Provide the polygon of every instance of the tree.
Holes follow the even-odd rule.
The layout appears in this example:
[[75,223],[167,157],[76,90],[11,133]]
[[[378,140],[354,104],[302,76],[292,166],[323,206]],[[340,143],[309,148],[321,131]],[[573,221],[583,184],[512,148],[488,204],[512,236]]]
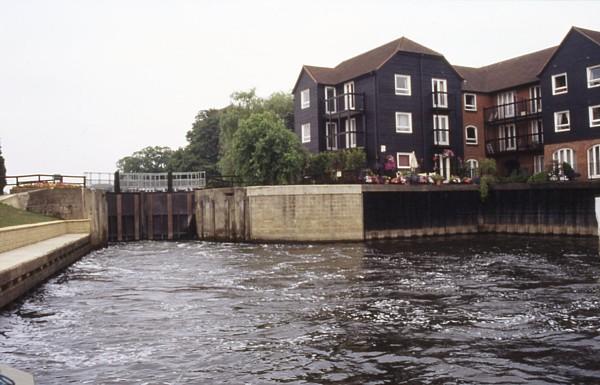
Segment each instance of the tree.
[[178,171],[196,171],[203,170],[213,174],[216,173],[219,156],[219,127],[221,110],[211,109],[209,110],[203,110],[198,113],[191,129],[187,132],[186,136],[188,143],[186,147],[177,151],[173,155],[173,162],[170,167]]
[[231,102],[229,106],[222,110],[220,117],[219,126],[220,131],[219,138],[219,144],[220,148],[218,165],[220,170],[223,175],[234,175],[236,172],[233,162],[232,142],[241,120],[248,118],[251,114],[269,111],[282,120],[285,126],[291,131],[293,131],[293,95],[282,92],[275,93],[266,99],[261,98],[256,95],[255,89],[250,89],[252,90],[233,93],[231,96]]
[[299,139],[294,133],[287,129],[281,119],[271,111],[252,113],[248,118],[240,120],[238,129],[234,134],[231,146],[231,160],[236,173],[245,184],[282,184],[291,183],[299,179],[306,160],[306,153],[301,144]]
[[2,155],[2,149],[0,145],[0,195],[3,195],[5,186],[6,186],[6,170],[4,157]]
[[170,160],[173,155],[173,151],[168,147],[154,146],[155,147],[149,146],[141,150],[134,152],[131,156],[127,156],[121,159],[117,163],[117,168],[122,172],[131,172],[138,173],[145,172],[152,173],[169,171],[168,167]]

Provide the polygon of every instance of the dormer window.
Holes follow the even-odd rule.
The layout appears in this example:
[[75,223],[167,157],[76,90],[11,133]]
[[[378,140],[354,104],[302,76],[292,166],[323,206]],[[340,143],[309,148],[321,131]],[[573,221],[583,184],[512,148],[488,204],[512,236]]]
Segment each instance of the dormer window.
[[477,111],[476,94],[469,93],[465,93],[464,96],[464,107],[465,111]]
[[562,73],[562,74],[553,75],[552,78],[552,89],[553,95],[563,94],[568,92],[567,74],[566,73]]
[[395,94],[398,95],[403,95],[410,96],[411,94],[411,78],[409,75],[405,75],[395,74]]
[[301,109],[305,109],[310,107],[310,89],[306,89],[301,91]]

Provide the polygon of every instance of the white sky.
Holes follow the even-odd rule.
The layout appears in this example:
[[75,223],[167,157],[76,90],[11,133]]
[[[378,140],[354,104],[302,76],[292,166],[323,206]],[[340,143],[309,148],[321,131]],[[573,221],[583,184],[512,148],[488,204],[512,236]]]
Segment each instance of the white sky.
[[85,171],[114,171],[118,159],[148,145],[166,145],[174,148],[185,145],[185,135],[199,110],[226,106],[232,92],[256,87],[259,95],[266,96],[275,91],[290,91],[303,64],[330,66],[403,35],[441,53],[453,64],[480,66],[559,44],[572,25],[600,31],[600,1],[429,1],[304,1],[100,0],[0,0],[0,137],[9,175],[28,173],[47,173],[80,174]]

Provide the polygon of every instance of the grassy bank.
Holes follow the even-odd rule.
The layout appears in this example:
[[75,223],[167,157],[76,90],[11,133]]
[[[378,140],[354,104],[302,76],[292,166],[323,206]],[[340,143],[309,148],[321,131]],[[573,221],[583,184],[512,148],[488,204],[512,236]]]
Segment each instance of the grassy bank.
[[13,226],[27,224],[57,220],[58,219],[46,216],[17,209],[7,205],[0,203],[0,228],[9,226]]

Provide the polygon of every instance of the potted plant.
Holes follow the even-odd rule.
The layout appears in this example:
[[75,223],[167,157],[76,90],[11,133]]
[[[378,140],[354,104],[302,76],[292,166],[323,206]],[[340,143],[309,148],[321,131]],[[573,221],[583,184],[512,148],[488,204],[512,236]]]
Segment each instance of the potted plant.
[[431,177],[436,185],[441,185],[444,178],[442,175],[438,174],[433,174]]

